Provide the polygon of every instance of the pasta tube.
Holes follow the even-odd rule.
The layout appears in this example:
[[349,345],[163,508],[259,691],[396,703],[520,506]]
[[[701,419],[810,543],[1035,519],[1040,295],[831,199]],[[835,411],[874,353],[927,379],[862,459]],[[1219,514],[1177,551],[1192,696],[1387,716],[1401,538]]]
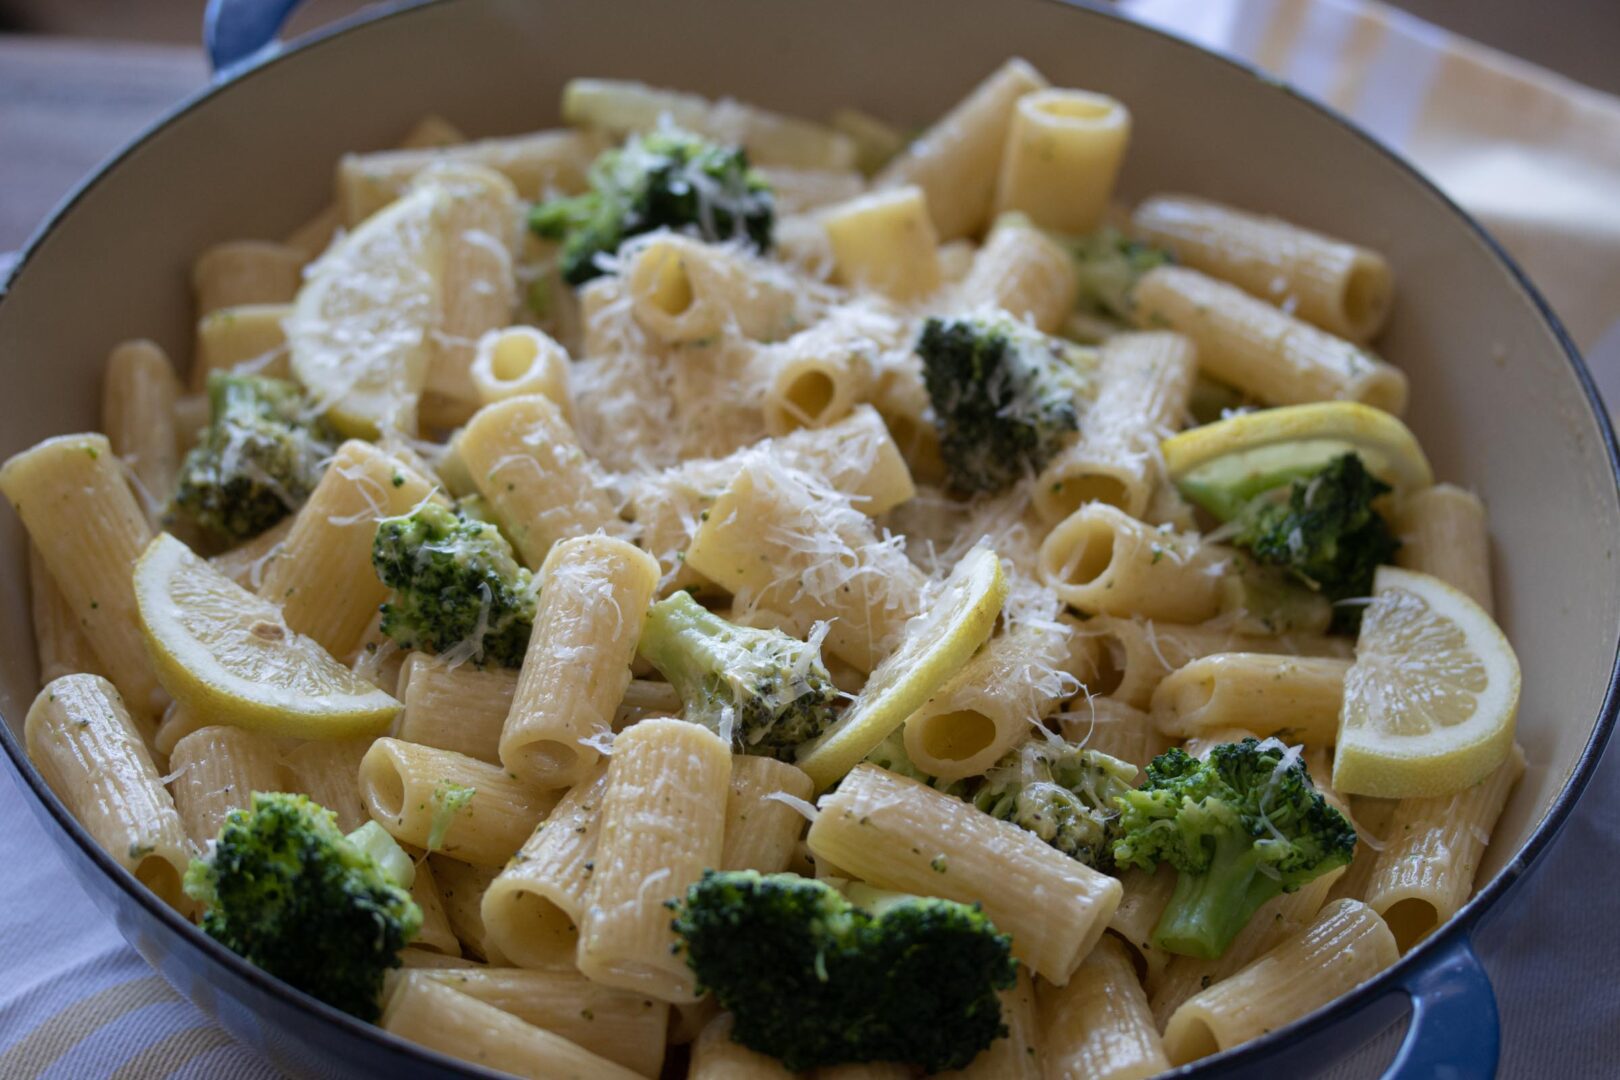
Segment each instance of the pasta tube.
[[193,263],[192,284],[199,317],[221,309],[250,304],[283,304],[292,301],[302,282],[302,269],[307,260],[304,252],[286,245],[265,241],[241,240],[219,244],[204,251]]
[[190,384],[192,391],[205,393],[209,374],[216,371],[238,371],[262,376],[286,379],[292,378],[284,322],[294,314],[292,304],[251,304],[219,309],[206,314],[198,321]]
[[28,561],[31,614],[35,645],[39,663],[39,681],[42,685],[69,674],[103,674],[100,663],[88,641],[80,630],[71,608],[52,577],[37,546],[30,544]]
[[539,792],[518,781],[502,769],[456,753],[424,747],[385,737],[376,740],[361,760],[359,775],[360,790],[370,815],[400,841],[479,866],[500,866],[556,802],[556,795]]
[[1240,1044],[1304,1016],[1370,978],[1395,962],[1399,954],[1389,929],[1371,908],[1355,900],[1341,900],[1327,906],[1307,928],[1288,938],[1241,971],[1193,996],[1171,1016],[1165,1028],[1164,1045],[1172,1064],[1180,1065]]
[[1166,266],[1149,271],[1135,286],[1133,319],[1143,328],[1168,328],[1186,335],[1196,343],[1201,370],[1266,403],[1280,405],[1339,399],[1358,401],[1399,415],[1406,406],[1407,380],[1402,372],[1349,342],[1322,331],[1238,289],[1184,267]]
[[1067,986],[1058,987],[1042,982],[1038,991],[1041,1026],[1046,1038],[1046,1080],[1143,1080],[1166,1071],[1170,1064],[1127,948],[1113,935],[1104,935]]
[[401,668],[399,696],[405,705],[398,722],[397,737],[405,741],[453,751],[493,764],[499,764],[499,741],[518,683],[518,674],[510,670],[459,665],[421,653],[412,653]]
[[1329,747],[1336,739],[1345,675],[1351,665],[1349,660],[1235,652],[1211,655],[1193,661],[1166,676],[1155,689],[1151,706],[1155,724],[1164,734],[1182,739],[1225,727],[1243,726],[1262,736],[1276,735],[1290,742]]
[[834,281],[872,291],[899,302],[912,302],[933,293],[941,284],[938,256],[938,242],[925,193],[915,185],[877,190],[820,212],[820,218],[832,252]]
[[125,342],[114,348],[109,357],[102,385],[102,423],[114,452],[125,462],[150,517],[159,518],[174,488],[179,465],[179,447],[174,418],[174,405],[181,391],[178,378],[164,351],[149,340]]
[[813,782],[807,774],[791,764],[765,757],[743,755],[733,757],[720,870],[755,870],[765,873],[781,872],[787,869],[806,824],[803,813],[781,796],[807,803],[813,794]]
[[546,397],[560,409],[565,419],[572,423],[572,406],[568,388],[568,353],[560,344],[539,329],[526,326],[512,326],[488,331],[479,339],[470,374],[480,401],[487,405],[514,397],[536,394]]
[[1076,303],[1079,286],[1072,257],[1058,244],[1030,225],[1017,221],[998,224],[975,256],[959,291],[962,304],[968,307],[989,306],[1002,309],[1021,320],[1028,320],[1045,333],[1056,333]]
[[1054,527],[1040,546],[1039,563],[1041,580],[1064,602],[1085,614],[1130,615],[1192,624],[1215,615],[1219,607],[1218,583],[1231,554],[1227,549],[1202,543],[1197,535],[1151,527],[1104,503],[1088,503]]
[[1172,252],[1179,263],[1231,283],[1349,341],[1364,342],[1376,335],[1386,321],[1393,296],[1393,276],[1387,260],[1374,251],[1311,231],[1273,217],[1257,215],[1187,195],[1165,194],[1145,199],[1132,214],[1133,233]]
[[266,560],[257,594],[278,604],[288,627],[315,640],[335,657],[348,656],[355,648],[388,592],[373,570],[371,558],[377,523],[380,519],[405,513],[433,495],[433,484],[396,458],[368,443],[353,439],[343,443],[274,555]]
[[603,762],[567,792],[490,885],[481,903],[481,917],[493,944],[516,965],[527,967],[552,967],[572,964],[577,948],[579,924],[583,916],[586,890],[591,877],[601,819],[602,802],[607,783],[607,762]]
[[539,787],[563,787],[579,782],[602,755],[600,740],[610,733],[612,718],[630,680],[630,667],[659,572],[655,559],[624,541],[598,535],[565,540],[551,549],[542,572],[543,584],[528,648],[498,747],[501,763],[511,774]]
[[12,457],[0,469],[0,490],[18,514],[67,603],[69,611],[94,650],[125,705],[140,722],[148,722],[161,712],[165,701],[146,650],[136,610],[132,573],[134,564],[153,536],[147,518],[136,502],[104,435],[56,436]]
[[498,1008],[534,1026],[553,1033],[645,1077],[657,1078],[662,1064],[670,1009],[665,1003],[595,984],[574,970],[538,971],[505,968],[425,969],[402,974],[401,981],[432,980]]
[[25,719],[24,734],[28,755],[46,782],[106,853],[166,903],[181,909],[188,905],[181,886],[192,853],[179,814],[115,687],[99,676],[81,674],[62,677],[48,684],[35,699]]
[[693,973],[677,950],[666,901],[681,898],[706,868],[714,868],[721,860],[731,761],[729,747],[705,728],[679,720],[656,717],[632,726],[616,740],[603,797],[595,863],[587,890],[577,956],[579,971],[597,982],[672,1002],[697,1002]]
[[1019,98],[1048,84],[1027,61],[1015,58],[1007,61],[882,169],[874,179],[874,186],[885,187],[913,184],[923,189],[939,238],[947,241],[979,233],[989,220],[1001,155]]
[[1494,610],[1486,513],[1483,502],[1475,495],[1452,484],[1442,483],[1410,495],[1397,510],[1396,530],[1402,542],[1395,556],[1399,566],[1435,575],[1473,598],[1487,613]]
[[200,850],[216,837],[231,810],[250,808],[253,792],[271,793],[286,790],[274,742],[266,737],[232,727],[212,726],[202,728],[179,740],[170,755],[171,787],[174,803],[191,841]]
[[1103,94],[1056,88],[1032,91],[1017,100],[1001,157],[995,200],[996,213],[1015,211],[1025,214],[1037,227],[1069,235],[1090,233],[1102,222],[1131,134],[1131,115],[1122,103]]
[[1041,718],[1053,711],[1074,685],[1058,671],[1068,652],[1068,632],[1051,625],[1022,624],[989,641],[959,673],[904,723],[904,739],[907,754],[918,768],[941,779],[953,780],[982,773],[1012,748],[1030,738]]
[[965,902],[979,901],[996,927],[1013,937],[1013,954],[1050,982],[1064,984],[1100,937],[1123,892],[1118,882],[1057,851],[1020,827],[994,818],[942,792],[864,763],[845,776],[835,793],[824,797],[807,839],[811,853],[878,887]]
[[560,539],[592,533],[618,520],[594,463],[586,455],[558,406],[546,397],[532,395],[505,400],[481,409],[454,443],[478,490],[507,525],[523,561],[532,569],[540,567],[552,545]]
[[789,609],[809,620],[828,620],[827,649],[867,673],[896,647],[903,624],[917,612],[924,576],[896,546],[878,540],[869,521],[846,500],[816,490],[768,455],[755,455],[742,464],[730,486],[715,502],[687,548],[685,561],[700,573],[733,592],[741,607],[762,606],[776,611]]
[[1367,903],[1384,918],[1403,953],[1453,916],[1469,898],[1481,857],[1508,797],[1525,768],[1524,752],[1516,745],[1507,760],[1479,784],[1450,796],[1400,800],[1393,813],[1383,850],[1379,851],[1365,894]]
[[374,740],[366,737],[345,740],[316,739],[308,741],[286,753],[281,760],[292,776],[293,789],[302,793],[334,813],[340,829],[347,834],[370,820],[358,785],[362,760]]
[[1113,505],[1132,517],[1143,518],[1163,476],[1158,443],[1180,427],[1187,412],[1198,359],[1192,342],[1182,335],[1162,332],[1121,334],[1109,339],[1101,349],[1099,395],[1086,413],[1081,439],[1058,454],[1041,473],[1033,488],[1034,504],[1044,520],[1053,524],[1073,513],[1085,503],[1095,501]]
[[642,1075],[591,1052],[560,1035],[535,1026],[491,1004],[432,979],[407,977],[396,981],[378,1024],[385,1030],[432,1050],[500,1072],[540,1080],[636,1080]]

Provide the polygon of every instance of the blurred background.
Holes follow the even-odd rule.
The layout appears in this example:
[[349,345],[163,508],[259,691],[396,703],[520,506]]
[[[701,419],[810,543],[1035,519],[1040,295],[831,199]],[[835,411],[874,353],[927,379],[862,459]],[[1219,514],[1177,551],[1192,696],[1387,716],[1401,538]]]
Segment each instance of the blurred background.
[[[1392,0],[1394,6],[1480,42],[1546,66],[1597,89],[1620,93],[1620,0]],[[0,32],[33,33],[194,44],[197,40],[205,0],[0,0]],[[294,17],[292,28],[295,34],[369,6],[369,0],[308,0]]]

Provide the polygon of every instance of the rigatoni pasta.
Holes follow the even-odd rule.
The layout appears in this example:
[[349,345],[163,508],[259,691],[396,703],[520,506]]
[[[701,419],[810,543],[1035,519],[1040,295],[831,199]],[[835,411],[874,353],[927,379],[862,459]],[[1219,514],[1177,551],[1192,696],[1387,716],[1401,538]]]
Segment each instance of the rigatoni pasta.
[[49,683],[31,705],[23,726],[29,756],[53,790],[109,856],[166,903],[183,909],[187,902],[180,888],[191,854],[181,819],[115,687],[105,679],[91,675],[68,675]]
[[103,435],[75,435],[52,438],[8,460],[0,470],[0,489],[26,527],[76,621],[129,711],[142,720],[154,718],[164,704],[138,625],[131,569],[153,534],[145,516],[125,482],[108,440]]
[[554,795],[536,790],[514,779],[505,770],[456,753],[383,738],[376,740],[362,758],[359,775],[361,793],[371,816],[400,841],[480,866],[499,866],[557,801]]
[[[288,980],[423,1046],[521,1075],[744,1077],[1121,1077],[1149,1076],[1286,1023],[1377,972],[1467,903],[1484,848],[1526,762],[1517,749],[1478,786],[1447,795],[1446,723],[1493,726],[1492,751],[1508,747],[1517,674],[1492,622],[1485,505],[1434,475],[1399,420],[1407,379],[1367,350],[1393,295],[1393,274],[1378,252],[1189,195],[1113,203],[1132,116],[1104,87],[1054,87],[1026,61],[1010,59],[914,141],[886,121],[844,109],[824,123],[623,80],[574,79],[564,92],[565,129],[474,141],[429,115],[398,150],[344,157],[327,207],[284,244],[232,241],[198,258],[196,347],[187,395],[157,346],[129,340],[108,359],[101,435],[49,439],[5,463],[0,482],[36,545],[29,588],[45,689],[25,723],[30,756],[100,844],[172,904],[193,855],[218,874],[240,825],[320,821],[308,840],[356,877],[309,913],[378,928],[375,980],[354,992],[321,985],[344,961],[332,944]],[[275,963],[224,929],[243,893],[196,888],[209,932],[272,972]],[[1196,922],[1195,905],[1224,889],[1239,851],[1243,916]],[[202,499],[244,527],[152,529]],[[1367,777],[1366,760],[1415,760],[1408,791]],[[272,870],[291,896],[328,895],[302,864]],[[1319,853],[1267,863],[1312,828]],[[237,395],[210,417],[208,383]],[[851,976],[878,955],[884,978]]]
[[[995,820],[931,788],[864,764],[847,775],[836,793],[825,798],[807,837],[812,852],[880,887],[980,902],[995,923],[1013,935],[1015,953],[1042,977],[1058,985],[1065,984],[1101,935],[1121,897],[1119,883],[1054,850],[1018,827]],[[1051,897],[1050,903],[1033,907],[1026,902],[1031,895]]]
[[610,733],[612,718],[630,680],[630,667],[644,614],[658,579],[658,566],[651,557],[622,540],[593,536],[566,540],[556,546],[544,562],[542,592],[536,623],[498,746],[502,766],[539,787],[564,787],[582,780],[603,753],[603,739]]
[[1273,217],[1252,214],[1192,196],[1164,194],[1148,198],[1135,208],[1130,223],[1135,233],[1170,250],[1181,263],[1234,284],[1326,330],[1354,342],[1366,342],[1384,326],[1393,295],[1393,278],[1387,261],[1375,251],[1316,233]]
[[727,746],[700,726],[657,717],[635,725],[617,739],[602,799],[602,819],[579,932],[578,963],[581,972],[599,982],[673,1003],[698,1000],[692,972],[676,952],[665,901],[679,898],[704,870],[721,862],[731,763]]
[[1399,957],[1392,934],[1374,911],[1358,901],[1340,900],[1326,907],[1308,927],[1287,939],[1240,972],[1196,994],[1171,1016],[1165,1028],[1165,1047],[1172,1064],[1183,1064],[1238,1044],[1306,1014],[1379,973]]
[[1134,319],[1141,328],[1169,328],[1194,340],[1203,370],[1268,404],[1281,405],[1334,399],[1358,401],[1398,415],[1405,410],[1408,383],[1402,372],[1351,343],[1316,328],[1235,288],[1188,268],[1168,266],[1151,271],[1136,285]]

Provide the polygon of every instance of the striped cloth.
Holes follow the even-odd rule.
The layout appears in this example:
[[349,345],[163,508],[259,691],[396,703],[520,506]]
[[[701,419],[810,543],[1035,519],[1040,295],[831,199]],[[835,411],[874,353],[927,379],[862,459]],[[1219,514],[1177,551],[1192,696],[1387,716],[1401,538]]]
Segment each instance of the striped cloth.
[[[1620,103],[1380,5],[1332,0],[1124,0],[1124,9],[1142,19],[1264,67],[1345,113],[1413,160],[1489,226],[1531,272],[1582,346],[1611,401],[1620,396]],[[153,973],[76,886],[10,778],[0,781],[0,866],[0,909],[7,913],[0,939],[0,1076],[10,1080],[153,1080],[258,1080],[279,1075],[260,1056],[236,1043]],[[1620,755],[1611,755],[1557,847],[1508,909],[1482,932],[1480,947],[1501,1001],[1505,1041],[1502,1077],[1535,1076],[1552,1070],[1571,1077],[1620,1076],[1620,931],[1595,915],[1591,899],[1620,893],[1620,840],[1609,823],[1620,819]],[[1375,1077],[1389,1060],[1402,1032],[1399,1024],[1361,1051],[1330,1066],[1332,1080]]]
[[1608,401],[1620,399],[1620,101],[1511,56],[1481,46],[1390,7],[1360,0],[1121,0],[1127,14],[1256,65],[1348,116],[1415,164],[1490,229],[1534,280],[1583,351]]
[[182,1080],[270,1080],[281,1075],[255,1053],[237,1043],[154,973],[74,882],[56,850],[24,802],[24,796],[10,772],[0,783],[0,820],[7,824],[0,838],[0,858],[7,870],[0,878],[0,910],[6,913],[0,944],[0,1076],[12,1080],[145,1080],[163,1076]]

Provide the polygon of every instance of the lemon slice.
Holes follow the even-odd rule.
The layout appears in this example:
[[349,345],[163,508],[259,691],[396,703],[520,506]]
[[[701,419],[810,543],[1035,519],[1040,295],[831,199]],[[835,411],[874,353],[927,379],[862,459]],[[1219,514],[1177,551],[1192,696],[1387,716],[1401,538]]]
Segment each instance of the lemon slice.
[[906,624],[898,648],[873,671],[856,700],[832,728],[801,748],[795,763],[812,777],[818,791],[825,789],[855,766],[960,670],[990,636],[1008,590],[996,552],[976,547],[958,563],[929,606]]
[[445,220],[451,197],[442,187],[428,186],[414,191],[372,216],[338,242],[312,267],[286,324],[292,373],[325,409],[328,420],[345,435],[373,439],[386,428],[415,433],[417,404],[426,378],[432,350],[432,335],[440,316],[445,253]]
[[1466,595],[1430,575],[1385,566],[1376,571],[1373,599],[1363,616],[1355,660],[1346,677],[1331,786],[1341,793],[1390,798],[1438,796],[1460,791],[1481,781],[1506,759],[1511,747],[1521,684],[1520,668],[1514,651],[1489,614]]
[[308,738],[342,738],[383,732],[400,708],[400,703],[337,662],[315,641],[288,629],[278,606],[245,590],[167,533],[158,535],[135,564],[134,583],[139,618],[160,684],[177,700],[209,722],[226,723],[272,735]]
[[1167,475],[1187,497],[1223,520],[1228,520],[1251,498],[1282,483],[1310,474],[1348,451],[1357,454],[1368,471],[1394,488],[1398,498],[1433,485],[1433,473],[1417,439],[1400,420],[1381,410],[1355,402],[1327,402],[1268,409],[1236,416],[1188,430],[1163,441],[1161,446]]

